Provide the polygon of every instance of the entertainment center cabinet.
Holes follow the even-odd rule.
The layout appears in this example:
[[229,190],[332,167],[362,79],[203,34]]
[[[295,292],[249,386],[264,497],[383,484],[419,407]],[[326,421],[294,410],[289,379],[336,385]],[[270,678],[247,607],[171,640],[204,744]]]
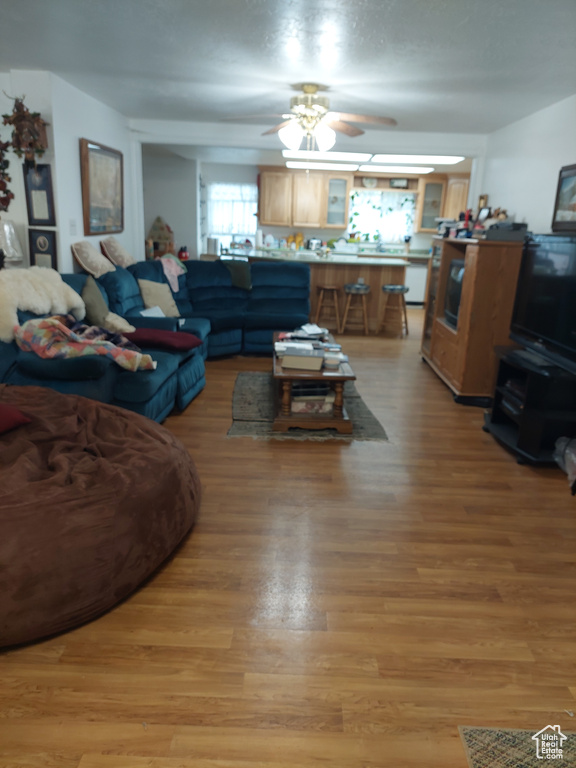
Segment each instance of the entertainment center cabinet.
[[486,414],[484,429],[517,455],[519,463],[553,463],[554,442],[561,436],[573,437],[576,433],[576,377],[532,351],[518,349],[506,352],[500,361],[492,410]]
[[[522,253],[522,242],[508,242],[434,237],[428,272],[425,306],[425,316],[421,348],[422,357],[453,392],[456,402],[485,406],[491,405],[498,364],[495,347],[509,345],[509,332]],[[456,326],[445,313],[453,260],[464,264]]]

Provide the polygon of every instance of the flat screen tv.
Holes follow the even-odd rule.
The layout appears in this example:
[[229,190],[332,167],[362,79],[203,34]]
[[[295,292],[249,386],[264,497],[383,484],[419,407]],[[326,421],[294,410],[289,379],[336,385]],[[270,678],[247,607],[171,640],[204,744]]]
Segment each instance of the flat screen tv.
[[547,360],[576,374],[576,232],[571,235],[534,235],[525,242],[512,319],[510,337],[523,346],[538,353]]
[[465,262],[464,259],[453,259],[450,264],[447,281],[445,297],[444,318],[447,323],[455,328],[457,327],[462,289],[462,283],[464,275]]

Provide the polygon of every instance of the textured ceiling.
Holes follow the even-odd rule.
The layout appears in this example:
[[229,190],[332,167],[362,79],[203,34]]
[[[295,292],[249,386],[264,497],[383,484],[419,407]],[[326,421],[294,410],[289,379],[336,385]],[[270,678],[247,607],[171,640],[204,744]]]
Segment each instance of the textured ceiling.
[[[234,116],[285,112],[293,92],[289,85],[307,80],[327,84],[332,109],[395,117],[398,127],[369,130],[488,133],[576,93],[576,0],[326,0],[16,0],[3,0],[0,27],[0,69],[47,69],[131,118],[216,122]],[[255,122],[273,125],[275,119],[258,118]]]

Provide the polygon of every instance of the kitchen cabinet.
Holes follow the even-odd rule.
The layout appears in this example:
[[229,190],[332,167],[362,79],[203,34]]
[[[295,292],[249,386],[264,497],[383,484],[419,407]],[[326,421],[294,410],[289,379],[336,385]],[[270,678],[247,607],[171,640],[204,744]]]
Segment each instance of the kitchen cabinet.
[[303,172],[260,168],[259,214],[259,226],[279,226],[323,229],[346,229],[348,225],[349,196],[352,185],[353,175],[348,173]]
[[[472,239],[434,239],[433,254],[430,262],[421,353],[423,358],[452,391],[457,402],[487,405],[491,402],[497,365],[495,347],[509,344],[509,332],[522,251],[522,242],[477,241]],[[453,260],[464,261],[464,267],[456,325],[451,323],[446,310],[446,297],[449,290],[452,299],[455,291],[451,267]]]
[[451,218],[457,221],[460,213],[465,211],[467,207],[469,184],[469,177],[455,177],[448,177],[446,188],[445,201],[442,216],[446,218]]
[[268,171],[260,173],[259,199],[259,225],[276,226],[292,226],[292,176],[283,171]]
[[416,225],[415,230],[418,232],[437,232],[437,225],[436,218],[443,216],[446,181],[445,177],[431,176],[421,177],[419,181],[417,209],[416,207]]
[[312,172],[292,175],[292,227],[311,227],[318,228],[323,227],[325,199],[325,179],[322,174]]

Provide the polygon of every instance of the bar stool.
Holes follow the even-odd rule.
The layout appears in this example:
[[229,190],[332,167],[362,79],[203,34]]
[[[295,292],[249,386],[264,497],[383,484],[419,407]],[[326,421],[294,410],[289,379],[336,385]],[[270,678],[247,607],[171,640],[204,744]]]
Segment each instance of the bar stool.
[[[344,291],[347,297],[346,300],[344,315],[342,323],[340,327],[340,333],[343,333],[346,329],[350,312],[362,312],[363,320],[364,334],[368,335],[369,331],[368,324],[367,301],[367,296],[370,292],[370,286],[362,282],[362,283],[345,284]],[[361,300],[354,306],[352,302],[356,298]]]
[[[318,285],[317,287],[318,299],[314,323],[318,324],[321,314],[323,310],[333,310],[336,324],[336,331],[339,332],[340,326],[340,320],[339,297],[341,293],[341,289],[339,287],[332,285]],[[324,301],[325,297],[327,300],[326,304]]]
[[384,302],[383,309],[378,331],[380,333],[389,320],[389,314],[399,313],[401,322],[401,333],[408,335],[408,325],[405,295],[409,290],[408,286],[392,284],[387,284],[382,286],[382,290],[384,295]]

